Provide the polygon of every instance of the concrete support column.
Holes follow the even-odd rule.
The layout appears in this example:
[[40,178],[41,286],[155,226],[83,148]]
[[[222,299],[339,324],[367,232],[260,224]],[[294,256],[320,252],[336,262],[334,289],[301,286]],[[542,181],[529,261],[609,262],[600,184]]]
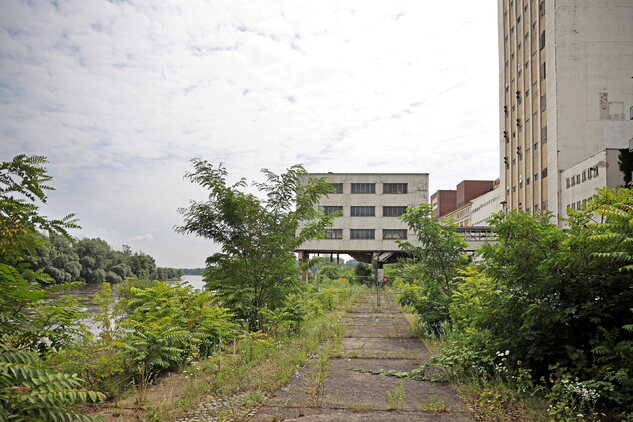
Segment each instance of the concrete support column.
[[378,258],[379,256],[379,252],[373,252],[372,255],[372,268],[373,282],[374,286],[376,283],[376,279],[379,267],[379,262]]

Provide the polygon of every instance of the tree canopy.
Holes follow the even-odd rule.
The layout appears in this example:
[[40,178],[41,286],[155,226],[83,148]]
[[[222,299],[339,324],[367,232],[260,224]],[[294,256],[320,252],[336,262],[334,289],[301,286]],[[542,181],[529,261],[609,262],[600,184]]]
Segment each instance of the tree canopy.
[[193,159],[194,171],[186,173],[185,177],[207,189],[209,193],[208,200],[201,202],[192,202],[189,207],[179,209],[184,218],[184,224],[175,229],[181,233],[192,233],[211,240],[221,246],[221,251],[207,258],[207,270],[204,276],[209,289],[216,290],[226,305],[253,328],[260,326],[262,321],[262,311],[279,307],[287,295],[298,283],[298,266],[293,252],[306,240],[323,236],[325,229],[331,225],[334,217],[320,214],[317,207],[319,198],[329,192],[331,187],[321,179],[306,178],[306,172],[302,166],[295,165],[278,175],[265,169],[261,170],[267,182],[252,184],[266,199],[260,199],[255,195],[245,191],[249,184],[243,178],[231,185],[227,181],[227,172],[222,164],[215,166],[204,160]]

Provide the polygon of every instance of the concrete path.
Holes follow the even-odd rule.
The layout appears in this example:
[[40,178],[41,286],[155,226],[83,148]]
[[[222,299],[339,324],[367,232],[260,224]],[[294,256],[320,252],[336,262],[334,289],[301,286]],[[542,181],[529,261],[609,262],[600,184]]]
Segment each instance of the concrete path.
[[411,327],[401,311],[393,301],[382,296],[381,307],[377,309],[375,295],[364,295],[349,310],[344,319],[344,330],[340,344],[323,346],[332,348],[332,357],[329,362],[316,359],[296,372],[288,384],[274,395],[251,419],[256,422],[287,421],[356,421],[369,422],[444,421],[473,422],[464,404],[447,384],[425,382],[371,374],[361,370],[389,370],[406,371],[416,368],[429,359],[429,353],[419,340],[411,336]]

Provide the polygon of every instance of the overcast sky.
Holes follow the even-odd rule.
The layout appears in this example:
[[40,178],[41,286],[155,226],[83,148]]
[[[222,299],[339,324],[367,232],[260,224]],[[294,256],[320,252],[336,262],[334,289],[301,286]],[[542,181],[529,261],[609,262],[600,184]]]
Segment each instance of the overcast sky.
[[430,191],[453,188],[462,179],[493,179],[498,177],[498,65],[496,1],[448,1],[206,0],[108,0],[0,0],[0,161],[21,153],[47,155],[56,192],[52,192],[45,212],[53,218],[75,211],[84,229],[72,233],[80,237],[101,237],[118,249],[124,243],[155,256],[160,266],[197,267],[216,249],[209,241],[173,233],[173,226],[182,222],[176,210],[205,193],[182,178],[192,156],[225,163],[232,178],[259,179],[258,169],[265,167],[277,172],[299,162],[312,172],[430,172]]

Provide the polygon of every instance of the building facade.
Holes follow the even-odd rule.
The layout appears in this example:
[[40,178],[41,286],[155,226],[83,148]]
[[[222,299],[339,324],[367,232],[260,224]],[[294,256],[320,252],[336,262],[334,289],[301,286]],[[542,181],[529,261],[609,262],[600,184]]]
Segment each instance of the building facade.
[[458,227],[467,227],[471,225],[471,202],[467,202],[461,206],[441,217],[443,222],[450,222]]
[[459,225],[464,226],[470,225],[470,202],[492,190],[499,184],[498,180],[464,180],[457,185],[456,190],[438,190],[431,196],[432,214],[436,218],[448,216],[461,222]]
[[594,194],[596,189],[608,186],[624,185],[624,175],[619,169],[618,163],[620,151],[616,149],[606,149],[595,154],[569,168],[561,173],[561,180],[563,185],[561,191],[561,201],[565,209],[564,213],[565,217],[570,209],[579,210]]
[[633,135],[633,27],[633,1],[623,0],[498,0],[499,23],[500,123],[500,196],[509,208],[529,211],[550,210],[556,215],[562,215],[572,200],[564,195],[567,173],[574,166],[607,149],[625,148]]
[[470,214],[470,225],[476,227],[489,226],[488,221],[492,216],[494,214],[504,210],[500,200],[500,191],[498,183],[492,190],[477,197],[471,201]]
[[370,262],[372,255],[387,252],[394,253],[399,251],[397,240],[408,240],[415,244],[412,234],[398,217],[405,213],[407,207],[429,202],[428,187],[428,173],[377,174],[373,173],[310,173],[306,177],[315,178],[323,178],[333,186],[336,191],[320,199],[319,207],[327,214],[342,213],[335,220],[334,226],[327,234],[325,239],[306,241],[297,251],[301,253],[347,254],[362,262]]
[[431,197],[432,217],[438,218],[456,209],[457,207],[457,190],[437,190]]

